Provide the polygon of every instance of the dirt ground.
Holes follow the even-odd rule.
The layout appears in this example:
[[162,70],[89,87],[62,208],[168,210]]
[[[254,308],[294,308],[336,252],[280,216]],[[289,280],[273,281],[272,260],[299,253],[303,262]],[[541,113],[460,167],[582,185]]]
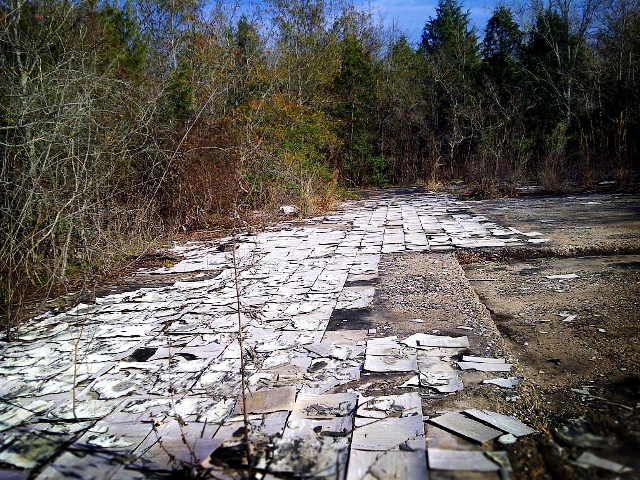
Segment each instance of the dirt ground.
[[[640,233],[640,200],[628,195],[582,195],[563,197],[536,197],[468,203],[470,210],[485,214],[493,221],[527,232],[537,231],[550,241],[488,251],[476,250],[453,254],[410,254],[388,257],[381,263],[375,306],[367,318],[371,326],[395,336],[416,329],[410,318],[422,318],[425,331],[437,330],[444,334],[469,336],[471,355],[504,356],[517,365],[516,375],[521,382],[515,391],[479,384],[492,374],[462,372],[465,389],[450,396],[425,402],[424,415],[474,406],[518,415],[543,432],[507,448],[514,470],[513,478],[583,478],[640,479]],[[619,474],[574,466],[573,461],[585,451],[632,468],[634,472]],[[470,473],[463,478],[498,478],[489,475]],[[385,388],[373,382],[368,388]],[[429,441],[442,441],[436,434]]]

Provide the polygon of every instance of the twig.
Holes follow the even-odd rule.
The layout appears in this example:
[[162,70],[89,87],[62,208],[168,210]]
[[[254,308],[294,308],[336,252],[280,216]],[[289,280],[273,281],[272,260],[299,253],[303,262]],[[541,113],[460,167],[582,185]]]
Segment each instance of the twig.
[[596,396],[589,394],[588,393],[588,397],[602,401],[607,404],[614,406],[617,406],[633,412],[634,408],[629,406],[613,402],[610,401],[603,397]]
[[251,468],[251,463],[252,451],[249,439],[249,423],[247,409],[246,380],[246,376],[244,359],[243,336],[241,313],[240,292],[237,261],[236,254],[236,234],[234,233],[233,238],[232,253],[236,294],[238,326],[238,339],[240,351],[241,386],[241,394],[243,407],[244,435],[245,449],[247,457],[248,473],[250,479],[252,477]]

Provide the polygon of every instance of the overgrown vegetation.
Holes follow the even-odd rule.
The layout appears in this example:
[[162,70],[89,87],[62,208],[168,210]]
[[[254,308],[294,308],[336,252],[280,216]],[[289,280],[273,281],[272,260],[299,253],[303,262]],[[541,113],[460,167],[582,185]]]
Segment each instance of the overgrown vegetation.
[[375,23],[372,11],[355,8],[345,0],[266,0],[255,5],[250,19],[227,5],[193,0],[68,1],[0,0],[0,147],[2,158],[0,174],[0,308],[8,333],[28,293],[61,287],[71,274],[91,285],[127,247],[133,237],[141,244],[159,235],[223,225],[239,205],[246,212],[295,202],[307,214],[328,206],[339,183],[348,186],[427,183],[467,176],[490,195],[503,183],[529,178],[551,189],[561,189],[569,180],[588,187],[601,180],[614,180],[623,187],[637,174],[640,131],[640,8],[630,0],[529,1],[518,17],[506,6],[497,7],[483,34],[474,30],[459,0],[440,0],[435,17],[427,18],[419,46]]

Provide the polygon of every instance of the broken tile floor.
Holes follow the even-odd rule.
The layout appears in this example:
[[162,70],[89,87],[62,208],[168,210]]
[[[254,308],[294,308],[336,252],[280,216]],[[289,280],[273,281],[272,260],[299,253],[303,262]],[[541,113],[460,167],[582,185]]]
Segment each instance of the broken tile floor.
[[[463,388],[467,368],[502,373],[506,383],[511,366],[502,359],[465,358],[458,364],[450,358],[469,344],[467,338],[424,334],[416,322],[416,334],[406,338],[384,337],[366,330],[349,335],[325,331],[333,312],[367,308],[373,302],[380,255],[409,251],[427,252],[545,242],[544,235],[495,224],[487,217],[469,212],[467,206],[453,197],[405,190],[344,203],[338,211],[302,222],[284,222],[259,234],[223,239],[209,246],[195,242],[175,246],[174,251],[184,259],[175,265],[152,272],[165,280],[178,273],[193,277],[166,287],[140,289],[105,296],[62,313],[48,312],[22,326],[15,342],[0,344],[0,477],[13,479],[106,478],[144,478],[185,465],[201,465],[219,478],[239,478],[246,473],[245,434],[250,438],[255,478],[426,478],[437,470],[470,469],[508,474],[510,467],[506,454],[481,447],[489,439],[529,434],[528,428],[513,417],[504,418],[485,411],[448,412],[427,422],[422,413],[425,389],[447,394]],[[407,372],[406,394],[366,397],[351,388],[364,372]],[[242,333],[247,393],[242,402],[240,328]],[[461,436],[477,441],[480,447],[469,446]],[[245,432],[244,407],[251,428]],[[237,271],[235,276],[233,258],[234,245]]]

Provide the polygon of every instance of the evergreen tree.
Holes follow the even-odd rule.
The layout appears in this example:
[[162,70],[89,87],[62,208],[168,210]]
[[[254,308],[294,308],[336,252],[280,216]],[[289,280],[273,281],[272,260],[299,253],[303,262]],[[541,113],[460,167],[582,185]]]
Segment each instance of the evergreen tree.
[[482,48],[482,54],[487,74],[500,85],[514,80],[518,70],[518,58],[521,52],[523,35],[518,25],[513,19],[511,11],[507,7],[501,6],[495,10],[486,27]]
[[452,63],[463,72],[468,72],[477,66],[479,59],[477,38],[470,25],[469,12],[463,12],[462,5],[458,0],[439,0],[435,18],[430,17],[423,30],[421,46],[428,57],[439,57]]
[[476,35],[470,25],[469,14],[462,11],[462,4],[455,0],[439,0],[436,18],[431,18],[424,27],[421,46],[429,65],[424,83],[433,87],[426,91],[426,102],[433,106],[427,113],[425,121],[432,130],[439,132],[433,146],[444,153],[451,175],[469,160],[472,145],[475,140],[473,118],[478,112],[476,77],[480,60]]

